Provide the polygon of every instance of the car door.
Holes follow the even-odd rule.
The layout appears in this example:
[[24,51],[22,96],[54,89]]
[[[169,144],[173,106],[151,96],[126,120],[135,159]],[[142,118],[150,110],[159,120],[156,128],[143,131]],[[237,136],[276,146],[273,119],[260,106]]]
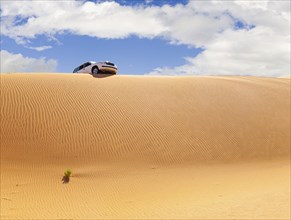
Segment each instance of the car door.
[[90,73],[91,72],[90,67],[91,63],[89,62],[85,63],[82,65],[82,67],[79,72],[84,73]]
[[89,62],[86,64],[85,71],[87,73],[91,73],[92,64],[93,63]]

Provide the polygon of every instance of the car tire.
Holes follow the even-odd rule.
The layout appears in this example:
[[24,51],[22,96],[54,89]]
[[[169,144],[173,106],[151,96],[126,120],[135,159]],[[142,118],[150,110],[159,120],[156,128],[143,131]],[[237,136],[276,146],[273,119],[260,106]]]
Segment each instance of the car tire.
[[92,74],[98,74],[99,72],[99,68],[96,66],[94,66],[91,71]]

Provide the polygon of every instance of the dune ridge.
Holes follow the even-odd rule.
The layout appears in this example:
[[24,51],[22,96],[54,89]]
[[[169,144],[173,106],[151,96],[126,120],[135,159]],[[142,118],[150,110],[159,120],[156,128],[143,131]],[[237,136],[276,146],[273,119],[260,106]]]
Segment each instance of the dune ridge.
[[[75,219],[150,218],[172,219],[187,218],[290,218],[290,133],[290,79],[280,78],[245,77],[184,77],[105,75],[98,77],[82,74],[1,74],[1,219],[71,218]],[[63,170],[69,167],[73,169],[72,183],[62,185],[60,181]],[[57,205],[48,208],[52,202]],[[46,192],[52,192],[49,196]]]
[[[78,155],[91,158],[113,156],[117,158],[128,157],[132,154],[141,159],[147,154],[147,159],[169,162],[215,160],[265,158],[288,155],[290,142],[290,89],[290,81],[275,79],[264,79],[252,77],[204,77],[198,79],[186,77],[150,78],[119,76],[96,79],[88,75],[5,75],[1,77],[2,117],[2,145],[9,145],[14,142],[10,150],[2,153],[9,158],[9,151],[13,156],[14,146],[28,153],[21,156],[37,155],[41,159],[46,156],[47,150],[63,159]],[[15,143],[16,139],[22,142]]]

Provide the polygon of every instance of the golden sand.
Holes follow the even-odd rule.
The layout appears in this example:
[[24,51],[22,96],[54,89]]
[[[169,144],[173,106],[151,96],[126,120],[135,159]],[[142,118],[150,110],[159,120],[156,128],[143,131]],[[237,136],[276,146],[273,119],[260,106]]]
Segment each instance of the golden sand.
[[[94,77],[84,74],[1,74],[1,219],[152,219],[202,219],[236,219],[240,218],[263,219],[290,219],[290,79],[283,78],[235,77],[193,77],[115,76]],[[63,172],[68,168],[72,168],[73,174],[68,184],[62,184]]]

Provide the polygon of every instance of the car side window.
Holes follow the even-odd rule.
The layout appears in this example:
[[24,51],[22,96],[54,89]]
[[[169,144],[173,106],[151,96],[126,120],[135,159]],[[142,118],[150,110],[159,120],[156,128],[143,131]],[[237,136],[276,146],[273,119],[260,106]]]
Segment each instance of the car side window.
[[83,68],[85,68],[91,64],[88,62],[84,64],[83,63]]

